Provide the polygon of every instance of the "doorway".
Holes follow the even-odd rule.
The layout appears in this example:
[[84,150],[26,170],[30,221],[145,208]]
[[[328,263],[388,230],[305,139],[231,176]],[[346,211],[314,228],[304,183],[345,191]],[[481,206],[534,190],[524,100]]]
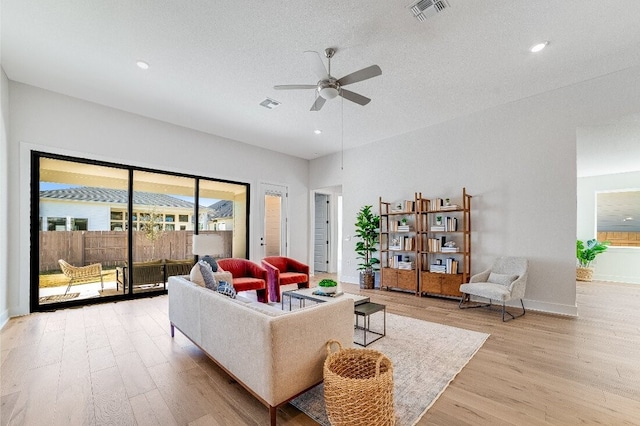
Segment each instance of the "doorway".
[[314,224],[314,272],[328,272],[328,268],[330,252],[329,240],[330,238],[330,199],[329,194],[315,193],[314,208],[315,217]]
[[286,186],[262,183],[262,219],[263,231],[260,240],[261,252],[259,257],[276,256],[287,256],[287,223],[286,204],[288,193]]

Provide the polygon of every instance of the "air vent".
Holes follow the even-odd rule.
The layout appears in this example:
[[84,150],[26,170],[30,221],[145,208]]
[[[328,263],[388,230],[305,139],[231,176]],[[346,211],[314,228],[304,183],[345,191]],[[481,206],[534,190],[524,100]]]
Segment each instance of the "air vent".
[[444,0],[419,0],[415,2],[408,6],[416,19],[417,19],[421,22],[427,21],[427,18],[431,17],[445,9],[450,7],[448,1]]
[[270,109],[274,109],[281,105],[282,104],[278,101],[274,100],[270,98],[266,98],[265,100],[260,103],[260,105],[266,108]]

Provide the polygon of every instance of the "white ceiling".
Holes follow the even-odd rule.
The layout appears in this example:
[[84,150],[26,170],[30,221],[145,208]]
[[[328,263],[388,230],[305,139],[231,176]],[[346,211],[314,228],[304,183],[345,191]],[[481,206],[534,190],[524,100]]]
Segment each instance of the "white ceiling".
[[[451,7],[422,23],[413,18],[405,0],[359,2],[337,1],[157,0],[151,1],[109,0],[1,0],[2,65],[9,79],[307,159],[369,143],[474,112],[576,83],[640,64],[640,1],[567,0],[552,2],[501,0],[475,1],[449,0]],[[339,77],[375,63],[381,67],[383,76],[351,85],[349,89],[373,99],[364,107],[339,99],[328,101],[320,112],[310,112],[314,91],[274,91],[274,84],[313,84],[317,81],[302,53],[307,50],[323,51],[327,46],[338,49],[332,63],[332,75]],[[283,103],[278,109],[269,110],[258,105],[268,96]],[[533,43],[550,40],[550,45],[539,54],[527,51]],[[152,66],[145,72],[134,65],[141,58]],[[317,127],[324,131],[319,137],[312,132]]]

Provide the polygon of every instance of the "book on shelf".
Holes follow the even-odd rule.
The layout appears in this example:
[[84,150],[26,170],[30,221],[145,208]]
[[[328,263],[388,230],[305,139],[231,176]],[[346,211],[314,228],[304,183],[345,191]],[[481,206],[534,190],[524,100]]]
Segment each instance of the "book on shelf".
[[411,230],[409,225],[398,225],[396,230],[399,232],[409,232]]
[[402,261],[404,262],[398,262],[397,264],[397,268],[400,269],[407,270],[411,270],[415,269],[415,263],[413,262],[406,262]]
[[443,246],[440,251],[443,253],[456,253],[460,252],[460,247],[449,247]]
[[436,273],[446,273],[446,265],[442,264],[431,264],[429,267],[429,272]]
[[430,231],[435,232],[443,232],[445,231],[445,227],[444,225],[440,226],[435,226],[435,225],[430,227]]
[[390,245],[388,249],[391,251],[398,251],[402,250],[402,247],[399,245]]
[[440,211],[444,211],[459,210],[460,208],[460,206],[455,204],[450,204],[452,205],[444,205],[440,207]]

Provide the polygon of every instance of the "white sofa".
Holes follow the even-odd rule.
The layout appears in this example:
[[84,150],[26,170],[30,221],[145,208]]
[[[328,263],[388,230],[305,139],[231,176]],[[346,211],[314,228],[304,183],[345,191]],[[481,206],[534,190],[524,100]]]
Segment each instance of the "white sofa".
[[339,340],[344,347],[351,347],[353,341],[354,307],[353,300],[345,298],[332,302],[313,305],[290,312],[285,312],[267,304],[233,299],[198,285],[181,276],[171,276],[168,281],[169,313],[172,338],[175,328],[179,330],[244,387],[269,408],[271,426],[276,424],[276,408],[322,381],[324,361],[326,357],[326,342],[331,339]]

